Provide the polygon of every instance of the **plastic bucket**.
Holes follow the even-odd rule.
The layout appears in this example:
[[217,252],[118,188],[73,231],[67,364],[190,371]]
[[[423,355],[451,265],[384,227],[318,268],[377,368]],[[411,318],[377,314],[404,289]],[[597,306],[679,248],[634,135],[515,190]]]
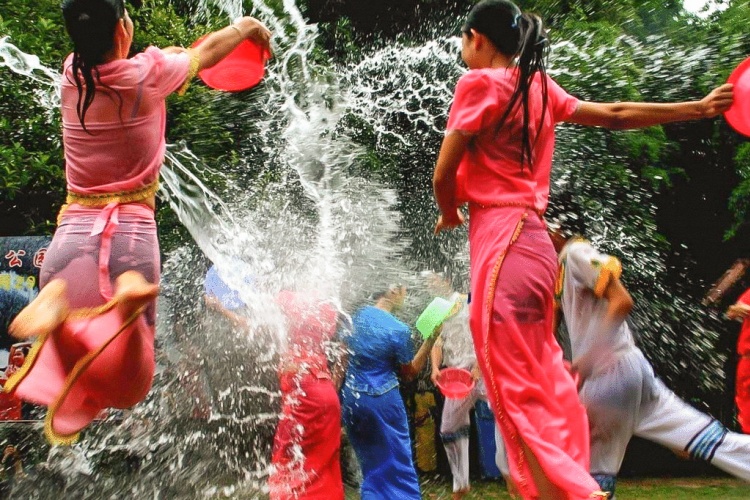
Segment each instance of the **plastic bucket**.
[[441,370],[437,380],[437,385],[442,394],[447,398],[452,399],[461,399],[467,397],[475,387],[475,381],[471,373],[465,369],[449,367]]
[[[268,57],[261,46],[250,40],[245,39],[229,54],[215,65],[200,71],[199,76],[206,85],[217,90],[234,92],[246,90],[255,86],[263,79],[265,72],[265,62]],[[200,45],[206,36],[197,39],[193,47]]]
[[440,325],[450,316],[454,309],[455,303],[440,297],[435,297],[419,316],[416,322],[416,328],[421,333],[423,338],[429,338]]
[[734,85],[734,101],[731,107],[724,114],[725,120],[738,132],[746,136],[750,137],[750,56],[741,62],[729,77],[728,82]]

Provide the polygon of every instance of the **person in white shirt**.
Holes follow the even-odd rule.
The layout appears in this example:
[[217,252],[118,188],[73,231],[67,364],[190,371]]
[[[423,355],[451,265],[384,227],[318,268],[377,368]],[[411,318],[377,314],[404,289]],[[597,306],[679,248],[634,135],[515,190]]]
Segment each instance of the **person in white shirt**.
[[600,252],[582,238],[565,238],[561,232],[555,232],[551,236],[559,255],[560,271],[556,295],[570,337],[573,371],[580,377],[579,396],[587,411],[590,427],[591,453],[590,472],[603,489],[614,495],[617,475],[622,463],[628,442],[633,435],[661,444],[680,454],[706,461],[743,480],[750,481],[750,436],[730,432],[717,420],[685,403],[657,378],[651,366],[635,343],[626,320],[633,306],[633,300],[620,280],[622,269],[619,259]]
[[470,413],[479,399],[487,400],[485,387],[481,380],[469,324],[468,295],[454,293],[449,300],[457,303],[460,308],[456,314],[444,322],[442,333],[431,350],[431,379],[436,385],[441,368],[450,367],[465,369],[471,372],[476,381],[475,387],[469,395],[460,399],[445,398],[441,420],[440,433],[453,477],[453,499],[461,499],[470,491],[469,466]]

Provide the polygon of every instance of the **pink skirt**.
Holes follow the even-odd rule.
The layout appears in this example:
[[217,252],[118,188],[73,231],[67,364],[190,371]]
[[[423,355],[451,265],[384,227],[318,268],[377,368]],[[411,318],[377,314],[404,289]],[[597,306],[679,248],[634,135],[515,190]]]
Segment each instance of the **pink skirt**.
[[77,440],[79,432],[107,407],[127,408],[144,399],[151,387],[154,369],[155,302],[128,317],[123,317],[112,298],[114,279],[127,270],[137,270],[151,283],[159,283],[159,258],[156,228],[152,209],[140,204],[111,204],[101,210],[73,205],[65,212],[45,257],[40,280],[42,287],[55,278],[67,281],[67,297],[71,310],[69,316],[56,331],[37,339],[21,369],[6,382],[5,390],[24,400],[48,407],[44,431],[52,444],[70,444]]
[[507,449],[511,477],[524,499],[538,498],[539,493],[521,445],[523,443],[531,450],[547,478],[565,493],[568,499],[585,499],[600,488],[589,472],[589,429],[585,410],[579,401],[575,383],[563,364],[562,352],[553,334],[553,293],[557,270],[557,257],[542,219],[532,211],[516,207],[479,208],[472,206],[470,231],[472,292],[471,327],[479,364],[486,381],[488,395]]

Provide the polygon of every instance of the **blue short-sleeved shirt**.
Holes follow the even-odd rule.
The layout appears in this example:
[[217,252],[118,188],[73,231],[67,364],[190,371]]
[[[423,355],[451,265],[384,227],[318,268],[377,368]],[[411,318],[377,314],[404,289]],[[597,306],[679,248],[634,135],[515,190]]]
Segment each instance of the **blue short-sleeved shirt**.
[[400,366],[411,362],[414,352],[409,326],[400,321],[388,312],[372,306],[365,306],[354,315],[352,333],[342,337],[350,352],[349,364],[345,383],[349,389],[375,396],[384,394],[399,385],[397,373]]

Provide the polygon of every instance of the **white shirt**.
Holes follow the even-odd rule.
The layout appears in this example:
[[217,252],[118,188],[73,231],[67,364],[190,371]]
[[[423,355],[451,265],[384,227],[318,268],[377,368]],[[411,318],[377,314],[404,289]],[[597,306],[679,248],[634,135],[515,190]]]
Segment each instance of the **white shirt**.
[[449,299],[457,302],[461,305],[461,309],[453,316],[444,322],[441,336],[443,343],[443,364],[446,366],[466,369],[471,370],[476,363],[476,357],[469,322],[469,309],[465,295],[456,293]]
[[572,240],[565,245],[559,257],[561,281],[558,297],[571,342],[572,365],[583,377],[605,369],[618,359],[621,354],[634,347],[634,341],[626,321],[609,327],[610,331],[606,331],[605,319],[608,303],[603,294],[611,278],[621,276],[621,265],[618,259],[612,256],[600,253],[585,240]]

